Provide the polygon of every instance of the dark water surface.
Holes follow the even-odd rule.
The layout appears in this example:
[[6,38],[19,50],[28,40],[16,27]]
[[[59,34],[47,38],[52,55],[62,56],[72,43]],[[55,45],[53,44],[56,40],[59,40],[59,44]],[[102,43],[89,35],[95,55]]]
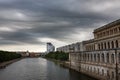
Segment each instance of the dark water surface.
[[0,80],[96,80],[94,79],[93,79],[84,75],[81,74],[73,70],[70,70],[66,68],[64,68],[53,62],[42,58],[25,58],[27,59],[23,59],[10,65],[4,69],[0,69]]

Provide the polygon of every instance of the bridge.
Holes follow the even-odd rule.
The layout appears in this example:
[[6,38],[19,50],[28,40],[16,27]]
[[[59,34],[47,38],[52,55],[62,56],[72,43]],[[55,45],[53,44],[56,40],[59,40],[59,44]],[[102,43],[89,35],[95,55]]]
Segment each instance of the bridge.
[[34,52],[22,51],[16,51],[17,54],[21,54],[23,58],[24,57],[43,57],[47,54],[44,52]]

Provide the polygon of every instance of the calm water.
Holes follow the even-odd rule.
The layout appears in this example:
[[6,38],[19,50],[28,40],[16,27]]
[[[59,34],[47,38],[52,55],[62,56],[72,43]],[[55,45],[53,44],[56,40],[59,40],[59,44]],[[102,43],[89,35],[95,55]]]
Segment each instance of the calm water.
[[93,79],[84,75],[81,74],[72,70],[70,70],[66,68],[64,68],[53,62],[42,58],[25,58],[27,59],[23,59],[10,65],[4,69],[0,69],[0,80],[96,80],[94,79]]

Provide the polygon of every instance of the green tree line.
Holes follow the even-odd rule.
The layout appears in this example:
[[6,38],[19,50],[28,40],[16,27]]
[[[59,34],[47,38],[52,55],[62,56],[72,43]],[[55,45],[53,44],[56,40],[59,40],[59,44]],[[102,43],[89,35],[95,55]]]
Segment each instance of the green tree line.
[[49,58],[59,60],[63,61],[67,61],[69,58],[69,54],[64,52],[60,52],[56,51],[58,52],[51,52],[49,53],[44,57]]
[[21,57],[21,55],[19,54],[17,54],[14,52],[1,51],[0,52],[0,62],[8,61],[11,60],[16,59]]

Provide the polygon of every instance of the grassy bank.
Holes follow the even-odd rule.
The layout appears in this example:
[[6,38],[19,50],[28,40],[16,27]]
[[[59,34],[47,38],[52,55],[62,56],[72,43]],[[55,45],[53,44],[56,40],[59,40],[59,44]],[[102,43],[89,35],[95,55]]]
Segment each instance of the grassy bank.
[[16,54],[15,52],[1,51],[0,52],[0,63],[12,60],[19,58],[21,58],[21,55],[20,54]]
[[69,58],[69,54],[64,52],[52,52],[48,53],[45,57],[45,58],[56,59],[54,60],[67,61]]

